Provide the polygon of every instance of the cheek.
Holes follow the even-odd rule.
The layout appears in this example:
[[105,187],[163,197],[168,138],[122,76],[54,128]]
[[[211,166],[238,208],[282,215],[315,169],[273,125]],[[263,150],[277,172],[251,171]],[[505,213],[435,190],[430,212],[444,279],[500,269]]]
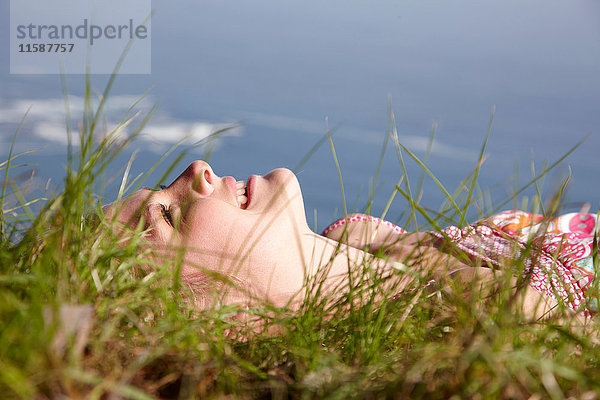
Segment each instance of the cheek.
[[194,203],[185,214],[181,232],[181,244],[186,247],[186,259],[189,266],[196,265],[216,271],[225,271],[229,268],[250,267],[258,261],[273,263],[280,258],[281,253],[296,248],[297,235],[302,224],[306,224],[303,205],[299,191],[290,191],[294,199],[289,199],[285,207],[281,204],[268,212],[257,214],[236,208],[222,202],[208,200]]
[[194,205],[187,214],[182,229],[184,245],[191,249],[196,249],[209,254],[227,254],[234,256],[233,252],[239,251],[243,247],[244,241],[252,231],[253,223],[253,216],[226,204],[214,202],[203,202],[202,204]]

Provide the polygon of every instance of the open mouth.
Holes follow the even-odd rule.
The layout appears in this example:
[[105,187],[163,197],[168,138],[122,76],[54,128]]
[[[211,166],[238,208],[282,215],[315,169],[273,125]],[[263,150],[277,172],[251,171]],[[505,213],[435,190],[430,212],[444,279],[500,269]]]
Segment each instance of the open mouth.
[[236,184],[236,188],[237,202],[241,209],[245,209],[247,206],[248,200],[247,189],[247,185],[245,181],[237,181]]
[[236,199],[238,206],[242,209],[247,209],[252,201],[253,194],[255,190],[255,181],[260,177],[256,175],[252,175],[245,181],[235,181],[236,195]]

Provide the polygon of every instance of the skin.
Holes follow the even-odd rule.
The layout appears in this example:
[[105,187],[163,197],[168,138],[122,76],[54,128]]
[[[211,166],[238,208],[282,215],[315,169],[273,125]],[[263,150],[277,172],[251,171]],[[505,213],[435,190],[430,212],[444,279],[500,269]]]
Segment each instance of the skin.
[[[147,231],[146,238],[159,253],[172,255],[173,249],[185,249],[184,261],[181,271],[182,281],[190,286],[196,295],[196,303],[201,309],[210,305],[209,289],[220,283],[211,278],[212,272],[220,273],[235,282],[219,300],[225,304],[265,300],[276,306],[292,306],[302,300],[304,282],[320,270],[323,265],[327,265],[326,290],[333,290],[347,279],[348,264],[359,263],[372,256],[348,245],[341,248],[338,242],[315,234],[307,225],[301,191],[295,175],[287,169],[276,169],[264,176],[251,176],[248,181],[248,202],[242,206],[237,195],[236,179],[228,176],[219,177],[205,161],[194,161],[168,188],[158,191],[143,189],[121,201],[104,207],[106,216],[128,227],[135,227],[142,220]],[[378,267],[391,269],[383,260],[375,260]],[[169,211],[172,222],[165,218],[163,207]]]
[[[269,302],[275,306],[299,307],[305,294],[304,284],[316,274],[324,277],[322,290],[326,293],[335,293],[348,284],[349,271],[367,260],[381,275],[392,277],[384,283],[400,291],[412,284],[415,276],[431,275],[441,284],[452,281],[473,289],[491,291],[499,273],[463,261],[438,249],[432,236],[426,233],[398,234],[386,227],[373,222],[353,223],[350,227],[333,229],[326,237],[315,234],[307,225],[300,186],[294,174],[286,169],[276,169],[264,176],[253,175],[248,179],[246,193],[243,182],[229,176],[219,177],[205,161],[195,161],[168,187],[159,191],[146,188],[104,208],[106,216],[127,227],[135,228],[141,221],[146,229],[146,238],[159,261],[175,259],[182,254],[181,280],[194,292],[196,306],[201,309],[216,304]],[[535,318],[548,315],[554,305],[534,290],[525,290],[525,312]],[[400,262],[416,274],[396,274],[394,261]],[[386,259],[372,257],[375,252],[388,255]],[[233,283],[225,286],[215,273]]]

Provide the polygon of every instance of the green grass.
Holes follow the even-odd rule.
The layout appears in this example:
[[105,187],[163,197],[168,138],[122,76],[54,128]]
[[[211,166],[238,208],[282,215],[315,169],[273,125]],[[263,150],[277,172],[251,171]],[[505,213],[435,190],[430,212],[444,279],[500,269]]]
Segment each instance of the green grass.
[[[464,296],[464,288],[417,289],[398,294],[383,290],[367,264],[354,274],[353,286],[334,299],[318,295],[308,297],[300,311],[262,307],[244,311],[232,306],[199,312],[189,307],[189,295],[182,289],[173,265],[155,265],[154,272],[141,277],[135,266],[151,263],[151,254],[140,246],[141,231],[133,232],[128,242],[112,233],[110,221],[90,222],[84,217],[100,211],[95,190],[118,153],[126,147],[151,115],[135,118],[125,114],[120,125],[139,123],[132,137],[123,142],[116,140],[115,132],[103,132],[105,139],[95,146],[104,101],[108,99],[112,79],[98,108],[92,109],[89,78],[86,83],[86,102],[78,153],[70,147],[64,189],[35,204],[27,196],[27,183],[9,179],[19,171],[18,156],[11,153],[3,164],[0,260],[0,391],[2,398],[86,398],[93,399],[116,398],[146,399],[157,398],[453,398],[596,398],[600,388],[600,352],[597,322],[593,319],[587,328],[577,327],[569,317],[532,322],[519,312],[518,298],[501,279],[498,291],[485,296],[475,290]],[[404,147],[390,110],[390,134],[403,174],[397,186],[388,188],[391,202],[398,193],[409,205],[405,225],[423,230],[417,219],[426,219],[430,227],[439,228],[451,223],[466,224],[466,216],[475,209],[483,216],[504,205],[491,203],[489,193],[478,186],[479,169],[483,163],[488,130],[474,171],[453,191],[443,186],[423,161]],[[434,180],[447,198],[438,211],[424,209],[418,202],[425,175]],[[534,173],[526,187],[533,186],[538,195],[528,201],[533,210],[544,204],[539,195],[543,178],[560,160]],[[119,172],[124,177],[119,196],[140,185],[146,175],[128,179],[130,163]],[[230,318],[241,311],[260,321],[264,329],[261,333]],[[423,173],[415,186],[406,172],[406,156],[421,166]],[[542,211],[549,215],[559,210],[559,197]],[[377,186],[378,167],[371,187]],[[71,322],[60,313],[71,314]],[[328,140],[336,157],[330,135]]]

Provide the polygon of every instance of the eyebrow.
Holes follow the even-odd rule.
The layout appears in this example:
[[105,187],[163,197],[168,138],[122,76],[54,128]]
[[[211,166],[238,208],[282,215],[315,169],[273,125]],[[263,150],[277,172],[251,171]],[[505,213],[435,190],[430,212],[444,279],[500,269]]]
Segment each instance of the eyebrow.
[[163,190],[167,188],[167,186],[162,184],[160,184],[158,189],[149,187],[143,187],[144,190],[157,191]]

